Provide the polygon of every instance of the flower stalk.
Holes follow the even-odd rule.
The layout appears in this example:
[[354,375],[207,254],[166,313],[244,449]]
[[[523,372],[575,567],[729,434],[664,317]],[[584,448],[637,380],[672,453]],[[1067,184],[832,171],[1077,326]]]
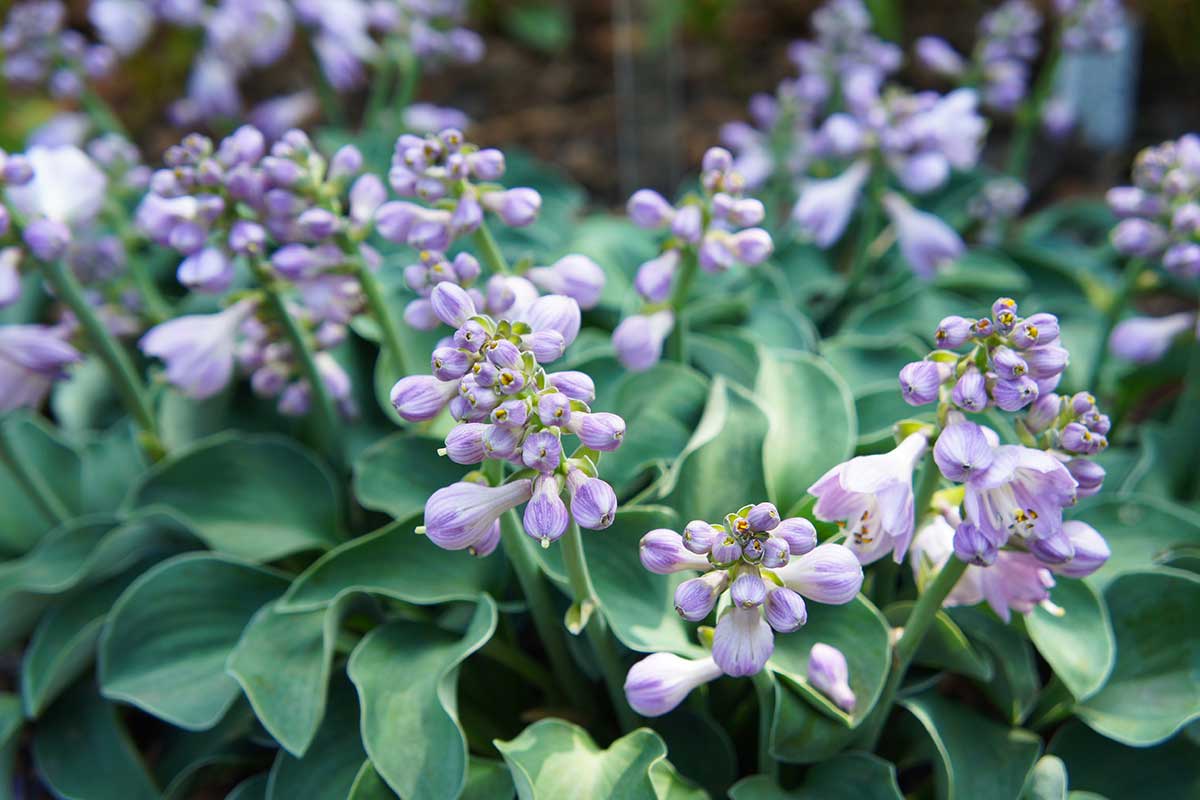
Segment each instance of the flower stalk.
[[696,275],[698,264],[696,256],[689,248],[681,253],[680,273],[670,300],[675,322],[674,329],[668,341],[668,358],[679,363],[686,364],[688,359],[687,336],[687,321],[684,311]]

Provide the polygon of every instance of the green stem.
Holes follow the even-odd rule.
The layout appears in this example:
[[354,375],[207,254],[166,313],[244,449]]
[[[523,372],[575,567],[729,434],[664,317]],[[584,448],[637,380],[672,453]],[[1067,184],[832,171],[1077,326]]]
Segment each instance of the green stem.
[[402,115],[414,98],[420,77],[420,62],[415,56],[409,47],[401,43],[397,45],[395,56],[399,69],[400,76],[399,91],[392,100],[392,105]]
[[251,266],[265,295],[267,304],[273,316],[281,325],[299,365],[301,373],[309,386],[309,393],[316,446],[339,469],[345,466],[339,433],[340,425],[336,407],[317,365],[312,339],[289,311],[278,281],[273,277],[268,266],[263,262],[251,260]]
[[597,608],[593,585],[587,568],[580,530],[575,522],[571,521],[561,541],[563,557],[574,602],[572,614],[578,614],[578,620],[587,620],[584,629],[595,652],[605,679],[610,698],[622,730],[626,732],[633,730],[638,724],[637,717],[629,706],[623,690],[625,673],[604,618]]
[[371,81],[370,89],[362,117],[362,126],[367,127],[375,127],[383,124],[382,116],[389,103],[395,75],[395,63],[388,52],[382,52]]
[[1044,106],[1053,91],[1061,55],[1059,43],[1060,37],[1056,35],[1033,90],[1018,111],[1015,129],[1009,153],[1007,173],[1024,184],[1034,137],[1041,118]]
[[1025,723],[1027,727],[1034,730],[1041,731],[1071,715],[1075,704],[1075,700],[1069,691],[1056,674],[1040,693],[1036,704]]
[[[581,679],[581,673],[570,657],[562,624],[555,611],[550,593],[544,579],[529,550],[532,541],[525,535],[514,509],[501,516],[501,542],[519,583],[535,628],[546,652],[552,672],[572,704],[581,709],[588,710],[594,707],[593,698]],[[503,479],[503,464],[496,460],[484,461],[484,472],[492,486],[500,485]]]
[[484,260],[494,274],[509,274],[511,270],[493,235],[487,225],[486,220],[480,224],[474,235],[475,242]]
[[752,677],[758,703],[758,772],[778,781],[779,771],[779,762],[772,757],[770,750],[771,724],[774,716],[775,682],[770,672],[764,669]]
[[869,274],[872,263],[871,246],[879,232],[882,211],[881,194],[886,186],[886,171],[876,166],[872,170],[870,184],[863,202],[863,212],[855,244],[854,257],[839,307],[844,308],[858,296],[864,282]]
[[1110,298],[1105,316],[1103,329],[1087,386],[1090,391],[1095,392],[1099,389],[1099,383],[1107,358],[1109,346],[1108,341],[1130,299],[1137,281],[1145,267],[1144,259],[1134,258],[1127,261],[1123,271],[1121,284],[1117,294]]
[[697,256],[692,248],[686,248],[681,251],[680,272],[676,280],[670,301],[671,308],[674,315],[674,329],[670,335],[667,345],[667,355],[670,360],[684,364],[688,364],[688,350],[687,345],[688,327],[685,311],[688,298],[698,270]]
[[389,358],[398,378],[409,374],[398,324],[388,305],[384,291],[376,275],[363,262],[361,258],[355,258],[353,262],[369,308],[380,328],[382,339],[382,345]]
[[106,101],[85,82],[79,100],[85,111],[94,123],[102,132],[116,134],[128,140],[132,139],[123,124]]
[[1200,421],[1196,415],[1196,410],[1200,405],[1200,341],[1191,341],[1191,350],[1183,390],[1177,398],[1168,428],[1174,432],[1174,445],[1170,451],[1176,467],[1173,471],[1176,477],[1175,495],[1182,499],[1192,499],[1200,488],[1197,484],[1200,479],[1200,471],[1187,468],[1187,462],[1200,446]]
[[509,645],[502,638],[494,637],[480,650],[481,654],[504,666],[530,683],[554,693],[559,691],[552,675],[543,666],[520,650]]
[[894,647],[892,663],[887,682],[879,700],[862,725],[858,740],[863,750],[873,751],[896,698],[898,691],[912,659],[932,624],[945,599],[965,572],[967,563],[951,556],[933,581],[918,598]]
[[0,459],[11,471],[26,493],[36,504],[53,525],[64,524],[73,516],[49,487],[39,472],[31,468],[12,445],[5,429],[0,428]]
[[151,458],[156,460],[166,453],[160,438],[147,390],[125,349],[113,336],[94,312],[76,278],[61,261],[39,262],[43,276],[53,289],[56,297],[71,309],[88,339],[92,349],[104,365],[126,408],[140,430],[139,440],[142,447]]
[[137,251],[145,241],[132,225],[125,207],[116,198],[110,197],[105,204],[106,219],[114,226],[125,249],[131,256],[127,261],[127,267],[142,300],[146,315],[152,323],[156,324],[171,318],[173,314],[171,305],[166,300],[153,280],[148,268],[148,258],[140,257]]

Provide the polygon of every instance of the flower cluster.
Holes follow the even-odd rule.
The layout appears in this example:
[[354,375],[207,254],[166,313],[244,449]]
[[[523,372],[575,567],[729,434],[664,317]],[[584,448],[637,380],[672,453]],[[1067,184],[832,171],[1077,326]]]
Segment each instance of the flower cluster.
[[[547,546],[564,534],[572,517],[582,528],[603,529],[613,522],[617,502],[613,489],[595,474],[600,454],[620,447],[626,424],[617,414],[591,411],[588,405],[595,397],[594,384],[585,373],[570,371],[547,373],[543,365],[558,359],[579,332],[581,310],[572,298],[551,294],[534,301],[519,319],[495,319],[479,313],[469,293],[452,282],[435,285],[429,299],[438,318],[457,331],[432,352],[432,374],[403,377],[392,389],[391,401],[403,419],[414,422],[430,420],[447,407],[458,424],[446,435],[444,454],[457,464],[474,465],[490,460],[512,463],[521,471],[504,486],[479,485],[469,479],[434,492],[425,508],[425,531],[434,543],[446,549],[469,549],[480,556],[490,553],[499,537],[498,517],[525,501],[525,532]],[[565,435],[577,436],[582,448],[568,456],[562,441]],[[570,509],[561,497],[565,489],[569,496]]]
[[1030,81],[1031,64],[1036,60],[1040,50],[1039,34],[1043,20],[1038,10],[1025,0],[1008,0],[997,8],[984,15],[979,22],[977,40],[970,64],[946,41],[938,37],[926,36],[916,40],[915,51],[918,59],[924,67],[942,76],[956,80],[963,80],[969,72],[979,77],[983,103],[1000,112],[1013,112],[1025,97]]
[[[900,384],[906,401],[914,407],[948,399],[953,406],[965,412],[978,413],[993,405],[1005,411],[1014,412],[1030,406],[1041,395],[1050,393],[1056,388],[1069,361],[1069,352],[1058,343],[1059,327],[1057,318],[1053,314],[1037,313],[1025,318],[1018,316],[1017,304],[1011,298],[998,298],[993,305],[991,316],[975,319],[953,316],[943,319],[935,333],[938,350],[923,360],[906,365],[900,372]],[[970,345],[970,351],[964,355],[954,352]]]
[[91,43],[79,32],[64,28],[67,9],[61,0],[30,0],[13,5],[0,32],[0,50],[3,78],[14,85],[29,87],[46,86],[55,98],[73,98],[81,95],[86,80],[104,79],[116,64],[116,53],[108,45]]
[[1120,0],[1055,0],[1054,5],[1062,24],[1061,42],[1064,49],[1072,51],[1089,51],[1116,52],[1124,46],[1127,34],[1125,13]]
[[[289,131],[268,150],[262,132],[245,125],[215,146],[208,138],[193,134],[166,152],[167,168],[154,172],[150,190],[137,211],[138,226],[154,241],[184,255],[176,273],[179,281],[198,293],[223,294],[234,286],[238,263],[246,264],[259,282],[276,282],[295,291],[287,312],[309,330],[318,349],[317,360],[327,388],[346,415],[354,414],[348,377],[327,351],[344,341],[347,324],[363,305],[362,290],[354,274],[356,265],[377,268],[378,255],[362,241],[371,231],[374,213],[386,197],[385,187],[377,176],[361,173],[362,157],[352,145],[341,148],[327,162],[301,131]],[[208,397],[221,389],[231,377],[234,351],[255,392],[264,397],[278,397],[280,410],[291,415],[306,413],[311,399],[290,344],[281,341],[280,319],[255,315],[256,303],[238,303],[220,314],[182,317],[159,326],[141,341],[144,351],[168,361],[167,378],[191,397]],[[176,366],[195,358],[211,366],[207,370],[187,370]]]
[[1200,199],[1200,135],[1188,134],[1178,139],[1145,149],[1139,153],[1134,163],[1132,185],[1115,187],[1107,192],[1108,205],[1121,220],[1111,233],[1112,244],[1121,253],[1134,257],[1159,259],[1166,270],[1182,278],[1195,279],[1200,277]]
[[[848,549],[838,544],[817,544],[816,532],[811,522],[799,517],[782,519],[774,505],[766,502],[746,506],[717,524],[695,519],[680,533],[665,529],[650,531],[641,540],[640,555],[643,566],[659,575],[699,569],[703,574],[680,583],[675,592],[675,608],[682,618],[695,623],[706,619],[725,596],[729,597],[712,634],[712,656],[694,663],[706,668],[691,667],[710,680],[722,674],[737,677],[760,673],[774,650],[774,633],[794,633],[808,621],[805,598],[827,604],[847,604],[857,595],[863,580],[862,566]],[[663,666],[678,670],[679,664],[657,653],[632,667],[625,687],[630,704],[641,713],[653,717],[670,711],[697,683],[692,683],[682,695],[662,696]]]
[[946,607],[969,606],[986,601],[996,614],[1006,621],[1010,620],[1012,611],[1027,614],[1040,605],[1052,613],[1062,614],[1051,602],[1049,590],[1055,585],[1054,574],[1075,579],[1085,577],[1100,568],[1111,555],[1104,538],[1092,527],[1081,521],[1065,521],[1062,526],[1063,535],[1070,544],[1073,555],[1066,561],[1047,560],[1030,551],[1015,549],[997,550],[972,528],[955,527],[955,512],[935,515],[918,533],[913,546],[912,570],[918,586],[923,586],[953,557],[968,561],[967,569],[943,603]]
[[764,205],[756,199],[744,197],[745,179],[734,167],[733,156],[724,148],[712,147],[703,156],[701,178],[702,194],[689,194],[675,207],[656,191],[641,188],[631,196],[626,206],[630,219],[641,228],[671,232],[657,257],[640,265],[633,284],[644,303],[641,312],[624,320],[612,334],[618,360],[630,370],[646,370],[660,359],[663,343],[674,324],[674,315],[683,301],[696,265],[709,274],[726,271],[736,264],[759,265],[771,255],[774,246],[769,232],[757,226],[764,218]]

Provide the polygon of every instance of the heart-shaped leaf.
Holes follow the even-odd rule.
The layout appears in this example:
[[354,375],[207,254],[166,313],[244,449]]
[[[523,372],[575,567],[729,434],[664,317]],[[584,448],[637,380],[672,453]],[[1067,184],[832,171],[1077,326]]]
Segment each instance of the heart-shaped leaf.
[[[782,509],[789,509],[806,496],[807,488],[830,468],[847,459],[853,454],[857,433],[853,396],[845,382],[824,360],[806,353],[763,349],[759,353],[759,369],[755,393],[770,422],[769,434],[763,447],[764,470],[769,499]],[[756,502],[758,497],[747,497],[743,502]]]
[[1139,748],[1162,742],[1200,714],[1200,620],[1195,612],[1200,606],[1200,577],[1186,571],[1165,570],[1132,572],[1116,577],[1105,592],[1116,640],[1116,661],[1104,688],[1076,707],[1078,715],[1092,728],[1114,740]]
[[362,739],[373,765],[393,789],[404,798],[437,800],[458,795],[465,784],[468,754],[465,736],[457,720],[455,693],[459,664],[491,638],[497,623],[496,605],[488,595],[481,595],[476,611],[461,638],[428,624],[398,620],[374,629],[357,645],[348,663],[348,673],[357,688],[363,710],[361,724]]
[[277,603],[271,603],[258,611],[246,627],[227,661],[226,671],[239,683],[262,724],[289,753],[302,757],[315,736],[326,709],[326,698],[333,655],[344,603],[333,603],[326,609],[294,613],[280,612]]
[[1027,731],[1001,725],[931,691],[903,700],[901,704],[918,720],[932,741],[935,754],[935,773],[938,796],[942,800],[1011,800],[1019,795],[1041,747],[1040,739]]
[[666,748],[661,738],[649,729],[641,728],[613,742],[607,750],[601,750],[583,728],[563,720],[545,719],[531,725],[513,740],[494,742],[511,770],[519,800],[551,800],[568,797],[578,800],[649,800],[666,797],[656,788],[653,773],[655,766],[666,759]]
[[843,754],[810,768],[806,773],[803,784],[795,791],[783,791],[770,777],[758,775],[743,779],[730,790],[730,800],[903,800],[897,781],[895,766],[873,755],[857,752]]
[[240,692],[237,682],[225,672],[225,663],[251,617],[268,602],[281,595],[288,582],[281,574],[217,553],[194,553],[175,557],[147,571],[125,591],[115,605],[101,636],[99,664],[100,681],[104,696],[132,704],[181,728],[202,731],[218,723]]
[[212,437],[157,464],[134,490],[129,501],[133,507],[163,506],[186,523],[213,549],[255,562],[268,562],[299,551],[328,549],[341,542],[341,500],[332,475],[311,454],[287,439],[271,436],[224,435]]
[[421,513],[429,496],[439,489],[460,480],[468,469],[436,453],[445,444],[439,439],[402,433],[398,433],[383,439],[365,450],[354,463],[354,491],[357,498],[365,507],[386,513],[398,520],[405,520]]
[[1091,585],[1084,581],[1059,578],[1050,598],[1064,613],[1059,616],[1038,605],[1025,619],[1026,629],[1032,641],[1076,700],[1085,700],[1099,690],[1109,675],[1116,658],[1116,645],[1106,605]]
[[376,594],[423,605],[460,600],[474,600],[481,592],[501,587],[505,578],[505,563],[502,555],[497,554],[484,558],[473,557],[465,551],[444,551],[414,532],[415,523],[402,522],[345,543],[317,560],[290,585],[279,606],[281,612],[311,611],[322,607],[346,595],[358,592]]
[[1013,628],[1003,623],[991,613],[978,608],[951,608],[949,614],[952,619],[975,645],[989,655],[995,667],[995,676],[981,686],[988,697],[1013,725],[1024,721],[1036,701],[1040,683],[1033,649],[1028,641]]
[[1072,789],[1069,800],[1083,800],[1081,790],[1096,792],[1090,798],[1113,800],[1145,800],[1151,798],[1192,798],[1200,796],[1200,761],[1197,757],[1197,746],[1182,735],[1154,747],[1129,747],[1104,737],[1078,721],[1070,721],[1056,733],[1048,750],[1065,761]]
[[[982,681],[990,681],[994,672],[993,663],[971,644],[966,636],[945,611],[939,610],[935,616],[934,621],[914,656],[913,663],[933,669],[947,670]],[[902,627],[911,613],[914,601],[892,603],[884,611],[886,619],[895,627]]]
[[1068,776],[1064,762],[1055,755],[1046,755],[1039,759],[1029,774],[1019,800],[1067,800],[1068,784]]
[[1200,548],[1200,515],[1167,500],[1155,498],[1130,496],[1099,501],[1079,512],[1075,517],[1091,525],[1104,536],[1111,550],[1111,556],[1105,565],[1086,579],[1101,592],[1115,577],[1124,572],[1144,570],[1157,564],[1167,558],[1174,548]]
[[330,681],[328,711],[321,721],[319,729],[306,753],[300,758],[281,750],[273,763],[266,792],[266,800],[286,800],[303,797],[307,800],[345,800],[359,780],[362,771],[370,767],[359,733],[360,708],[354,688],[342,671]]

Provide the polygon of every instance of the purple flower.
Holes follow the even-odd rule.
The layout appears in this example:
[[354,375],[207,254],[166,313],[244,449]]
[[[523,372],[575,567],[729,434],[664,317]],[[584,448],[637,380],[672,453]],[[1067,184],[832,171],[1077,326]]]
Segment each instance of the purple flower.
[[677,707],[693,689],[720,677],[722,670],[712,657],[691,660],[669,653],[653,653],[635,664],[629,670],[624,686],[626,697],[630,705],[638,714],[648,717],[662,716]]
[[523,443],[521,448],[522,460],[526,466],[537,471],[543,475],[552,474],[558,467],[562,457],[562,449],[559,437],[547,430],[530,434]]
[[514,227],[522,227],[532,224],[536,219],[541,206],[542,198],[535,189],[521,187],[498,192],[493,192],[483,195],[481,201],[484,207],[501,217],[505,224]]
[[595,385],[593,380],[585,373],[578,371],[564,371],[548,374],[547,379],[550,385],[554,387],[571,399],[586,403],[592,402],[595,398]]
[[[529,324],[535,336],[549,331],[558,333],[561,337],[563,350],[573,342],[577,336],[581,325],[581,317],[580,306],[573,298],[561,295],[547,295],[537,299],[521,315],[521,319]],[[542,358],[539,354],[538,359],[542,363],[555,360],[554,358]]]
[[679,584],[674,593],[674,603],[676,612],[685,620],[693,622],[701,621],[711,613],[719,597],[729,586],[729,573],[725,571],[712,571],[700,577],[687,580]]
[[178,267],[177,278],[184,285],[193,290],[213,294],[223,293],[231,286],[234,276],[233,264],[220,249],[208,247],[185,258]]
[[609,527],[615,519],[617,508],[616,494],[607,482],[598,478],[585,476],[580,470],[572,470],[568,475],[568,487],[571,495],[570,511],[577,524],[582,528],[594,530],[601,530]]
[[430,497],[425,506],[424,523],[426,533],[433,542],[444,549],[457,550],[469,548],[485,540],[502,514],[529,500],[532,494],[532,481],[525,479],[494,487],[467,482],[458,482],[438,490]]
[[806,554],[791,559],[787,565],[774,571],[786,586],[804,596],[822,603],[838,605],[850,602],[860,591],[863,579],[862,567],[854,553],[843,545],[826,543],[819,545]]
[[674,275],[680,261],[680,252],[674,248],[665,251],[657,257],[643,263],[639,268],[635,277],[634,285],[639,294],[648,302],[655,303],[664,302],[670,297]]
[[998,547],[988,536],[975,525],[967,521],[958,526],[954,533],[953,544],[955,554],[961,561],[979,566],[988,566],[994,562],[998,553]]
[[567,508],[560,495],[561,487],[557,476],[543,474],[534,479],[532,495],[524,512],[524,526],[526,534],[540,541],[544,548],[564,534],[570,521]]
[[645,371],[661,360],[663,343],[674,327],[674,314],[668,310],[662,310],[646,315],[635,315],[627,318],[618,325],[613,334],[613,343],[618,359],[624,367],[632,371]]
[[806,676],[809,683],[815,688],[832,699],[837,706],[848,713],[854,710],[856,702],[855,696],[849,685],[848,665],[844,654],[838,649],[823,643],[815,643],[810,651]]
[[97,165],[81,150],[73,146],[49,147],[33,147],[24,155],[33,171],[32,179],[21,185],[10,185],[7,190],[8,196],[14,207],[24,216],[45,218],[71,228],[85,227],[94,220],[103,206],[107,188],[107,178]]
[[572,414],[568,429],[577,434],[584,445],[599,452],[608,452],[616,450],[622,442],[625,431],[625,421],[618,415],[606,412]]
[[1073,555],[1067,562],[1051,567],[1052,571],[1070,578],[1083,578],[1089,576],[1105,564],[1111,555],[1111,550],[1102,536],[1090,525],[1078,520],[1071,520],[1063,523],[1062,532],[1069,540],[1073,549]]
[[899,377],[903,398],[909,405],[918,406],[934,402],[938,399],[939,391],[942,381],[942,374],[941,369],[937,363],[930,361],[917,361],[908,364],[900,370]]
[[994,457],[994,443],[989,441],[982,428],[974,423],[966,422],[958,422],[948,425],[938,438],[934,451],[934,458],[942,474],[951,481],[964,482],[985,471],[990,465]]
[[64,329],[38,325],[1,325],[0,330],[0,411],[7,412],[21,407],[35,408],[41,405],[55,381],[66,377],[66,367],[81,360],[80,354],[66,341]]
[[965,63],[961,55],[944,39],[931,36],[922,36],[915,42],[915,49],[918,61],[926,68],[942,76],[954,78],[960,77],[965,68]]
[[774,647],[774,634],[758,608],[746,608],[731,606],[721,617],[716,626],[713,639],[713,659],[725,674],[736,677],[753,675],[761,671],[772,654]]
[[803,555],[811,551],[816,547],[817,537],[815,528],[811,522],[801,517],[783,518],[772,532],[773,537],[777,537],[787,542],[791,556]]
[[434,312],[442,322],[455,328],[459,328],[477,313],[475,306],[467,292],[455,283],[441,282],[434,287],[429,298]]
[[691,552],[685,548],[680,533],[667,529],[657,529],[649,532],[642,537],[639,547],[639,555],[642,565],[651,572],[658,574],[668,574],[689,570],[709,570],[710,564],[706,557]]
[[470,465],[480,463],[485,459],[485,452],[483,439],[488,426],[482,423],[463,423],[452,428],[445,438],[445,446],[446,455],[457,464]]
[[764,605],[764,616],[769,625],[778,633],[789,633],[799,629],[807,622],[807,610],[804,600],[797,592],[785,587],[773,587],[767,593]]
[[635,192],[630,198],[627,204],[627,212],[631,220],[641,228],[655,229],[663,227],[673,219],[675,210],[668,201],[655,191],[647,189],[642,189]]
[[923,433],[913,433],[888,454],[856,457],[831,469],[808,489],[817,499],[813,513],[820,519],[830,521],[844,521],[847,525],[848,546],[863,564],[871,563],[891,551],[896,562],[901,563],[912,536],[914,521],[912,479],[915,466],[928,449],[928,439]]
[[410,422],[421,422],[430,420],[437,416],[458,392],[459,386],[458,381],[442,381],[431,375],[417,375],[404,377],[394,385],[390,394],[390,401],[402,418]]
[[889,194],[884,197],[883,203],[895,228],[901,253],[915,273],[923,279],[930,279],[962,255],[966,247],[956,232],[935,215],[915,209],[899,195]]
[[1181,312],[1159,318],[1145,317],[1135,317],[1124,320],[1114,328],[1108,343],[1111,351],[1120,358],[1139,364],[1152,363],[1161,359],[1170,348],[1175,339],[1185,332],[1193,331],[1196,325],[1196,315],[1192,312]]
[[184,394],[195,399],[207,398],[217,393],[229,383],[233,373],[236,338],[239,327],[255,310],[255,302],[244,300],[217,314],[182,316],[155,326],[142,337],[138,345],[145,354],[162,359],[166,364],[166,379]]
[[605,284],[605,275],[601,267],[585,255],[572,254],[563,257],[549,267],[534,267],[527,272],[527,278],[544,291],[573,298],[581,309],[591,309],[597,305]]
[[801,233],[823,249],[827,249],[840,239],[858,203],[862,188],[870,171],[870,165],[864,161],[857,161],[836,178],[824,180],[811,180],[806,183],[792,212],[792,218],[800,229]]

